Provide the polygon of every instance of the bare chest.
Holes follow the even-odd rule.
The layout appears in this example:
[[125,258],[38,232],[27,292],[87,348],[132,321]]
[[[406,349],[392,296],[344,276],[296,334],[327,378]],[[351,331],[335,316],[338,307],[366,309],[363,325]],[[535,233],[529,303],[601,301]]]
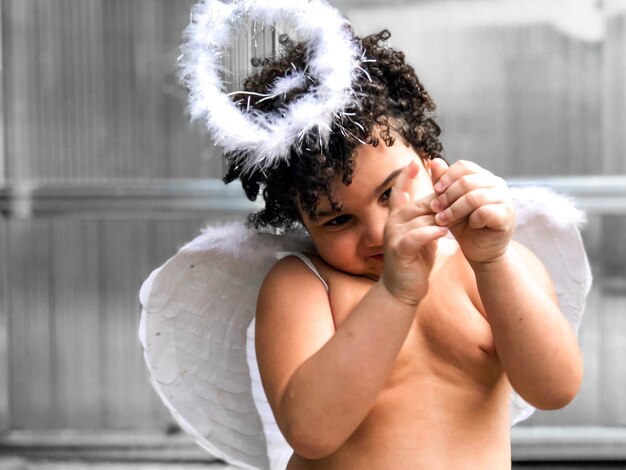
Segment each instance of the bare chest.
[[[495,350],[493,336],[488,322],[471,299],[467,286],[474,282],[470,267],[462,267],[463,261],[458,255],[443,261],[432,273],[428,293],[418,307],[413,325],[399,354],[396,365],[390,379],[390,385],[403,382],[409,378],[434,376],[445,381],[462,382],[470,380],[493,385],[501,378],[502,370]],[[329,297],[336,329],[341,325],[375,282],[368,279],[333,273],[327,275],[329,286]],[[463,271],[470,268],[470,272]]]

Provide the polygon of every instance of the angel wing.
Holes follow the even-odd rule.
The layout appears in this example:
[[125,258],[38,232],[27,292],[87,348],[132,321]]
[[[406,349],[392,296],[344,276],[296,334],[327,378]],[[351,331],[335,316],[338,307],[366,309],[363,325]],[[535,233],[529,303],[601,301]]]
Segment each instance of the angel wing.
[[[284,469],[292,451],[279,431],[261,385],[254,347],[254,316],[257,294],[263,279],[282,251],[312,251],[310,241],[303,235],[275,235],[249,230],[239,223],[207,229],[148,277],[139,292],[142,308],[139,336],[153,387],[181,427],[212,454],[234,465],[250,469]],[[569,200],[541,188],[511,189],[516,207],[518,224],[514,238],[535,252],[552,276],[562,310],[575,331],[579,328],[592,277],[577,226],[582,220],[582,215]],[[530,416],[534,409],[513,392],[510,400],[512,425]]]
[[143,306],[140,323],[139,334],[153,387],[183,429],[212,454],[232,464],[251,469],[270,469],[264,429],[252,395],[252,385],[246,358],[247,329],[254,316],[257,294],[264,276],[275,261],[274,254],[282,250],[296,251],[310,249],[307,239],[291,236],[278,236],[249,230],[239,223],[206,229],[204,233],[185,246],[161,267],[153,271],[140,290],[140,301]]

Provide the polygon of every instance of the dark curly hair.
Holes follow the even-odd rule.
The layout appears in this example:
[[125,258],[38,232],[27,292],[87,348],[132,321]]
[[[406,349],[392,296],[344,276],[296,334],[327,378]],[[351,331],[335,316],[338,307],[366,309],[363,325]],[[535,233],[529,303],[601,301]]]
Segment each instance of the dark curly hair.
[[[345,112],[351,116],[331,125],[331,137],[325,146],[321,146],[315,132],[309,133],[297,148],[293,148],[287,162],[282,162],[269,171],[244,173],[236,155],[225,153],[229,169],[223,181],[227,183],[239,178],[249,200],[255,201],[261,189],[265,204],[265,209],[248,216],[248,226],[257,228],[268,226],[289,230],[299,227],[301,222],[299,206],[313,219],[317,218],[317,207],[321,197],[327,197],[333,210],[340,210],[342,204],[333,197],[332,186],[340,175],[343,183],[347,185],[351,183],[355,163],[354,159],[356,147],[364,143],[377,146],[381,140],[388,146],[393,145],[395,135],[399,135],[405,144],[409,145],[424,158],[441,158],[442,146],[438,138],[441,130],[434,120],[435,105],[417,77],[412,67],[406,64],[403,53],[385,45],[391,33],[384,31],[358,40],[368,60],[360,64],[365,72],[359,76],[353,86],[357,97],[357,105]],[[279,40],[285,52],[278,59],[252,62],[261,69],[244,81],[243,90],[265,95],[276,79],[295,67],[304,71],[310,51],[305,43],[297,43],[282,34]],[[264,101],[252,94],[245,105],[257,111],[270,112],[299,97],[315,84],[312,78],[302,88],[291,90],[286,96]]]

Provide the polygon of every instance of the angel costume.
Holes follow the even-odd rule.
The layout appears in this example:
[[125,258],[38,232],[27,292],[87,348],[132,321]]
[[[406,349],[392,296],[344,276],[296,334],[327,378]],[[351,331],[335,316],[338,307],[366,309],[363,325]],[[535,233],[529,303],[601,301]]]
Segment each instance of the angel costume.
[[[140,299],[142,306],[139,335],[153,387],[181,427],[212,454],[231,464],[250,469],[285,469],[292,452],[279,430],[261,385],[254,344],[254,319],[257,296],[263,279],[276,260],[290,253],[299,256],[324,281],[302,252],[315,252],[307,233],[276,234],[246,228],[243,224],[233,224],[208,227],[162,266],[153,271],[141,288]],[[298,25],[310,36],[327,37],[343,46],[334,48],[356,68],[363,57],[341,38],[342,24],[347,21],[321,0],[244,0],[226,4],[218,0],[204,0],[195,8],[184,49],[183,76],[190,87],[192,116],[203,118],[223,146],[233,149],[254,149],[258,160],[248,164],[258,167],[271,164],[273,158],[286,158],[289,148],[304,128],[316,127],[322,132],[327,126],[320,124],[320,120],[337,117],[350,95],[343,80],[330,80],[335,75],[349,79],[353,71],[341,71],[341,66],[316,71],[320,77],[328,76],[331,83],[317,94],[321,104],[314,109],[307,105],[305,120],[300,109],[291,109],[288,122],[257,122],[268,117],[258,115],[247,121],[221,90],[216,71],[219,67],[214,58],[235,27],[249,14],[269,25],[280,19],[295,17]],[[541,188],[511,188],[518,223],[513,238],[533,251],[546,267],[554,283],[561,310],[574,331],[578,331],[591,281],[591,273],[578,228],[584,218],[570,200]],[[511,425],[529,417],[535,410],[513,391],[510,400]],[[295,85],[300,78],[295,74],[274,84],[274,94]],[[279,146],[259,144],[259,133],[275,133],[262,142],[274,142],[277,135],[282,135]],[[216,116],[232,115],[232,123],[225,128]],[[316,35],[320,24],[333,25]],[[322,67],[324,60],[312,66]]]

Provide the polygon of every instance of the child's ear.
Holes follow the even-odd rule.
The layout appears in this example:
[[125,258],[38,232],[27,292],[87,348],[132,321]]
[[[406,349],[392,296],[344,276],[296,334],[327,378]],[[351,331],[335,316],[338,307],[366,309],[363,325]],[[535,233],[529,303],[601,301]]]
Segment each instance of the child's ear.
[[420,149],[416,152],[417,155],[416,160],[419,159],[422,164],[429,175],[431,175],[431,159],[428,154],[424,151]]

